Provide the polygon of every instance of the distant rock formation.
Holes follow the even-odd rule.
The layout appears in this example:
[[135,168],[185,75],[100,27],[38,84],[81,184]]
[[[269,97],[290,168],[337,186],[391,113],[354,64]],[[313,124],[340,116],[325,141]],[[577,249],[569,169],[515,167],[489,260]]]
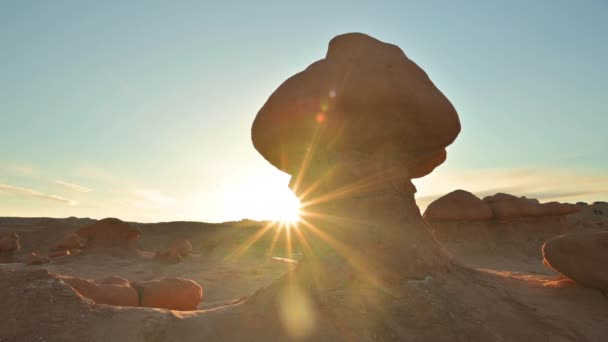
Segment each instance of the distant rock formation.
[[429,221],[474,221],[495,219],[502,220],[536,217],[563,216],[569,215],[577,212],[581,210],[580,206],[572,204],[555,202],[541,203],[536,199],[532,199],[501,193],[486,197],[481,200],[471,193],[464,190],[456,190],[437,199],[428,206],[423,217]]
[[57,251],[64,250],[79,249],[83,248],[83,244],[79,236],[75,233],[69,233],[63,238],[58,242],[55,245],[52,249],[52,250]]
[[181,261],[185,257],[191,254],[192,250],[192,245],[187,239],[180,238],[173,241],[166,250],[158,251],[155,254],[155,259],[167,263],[177,263]]
[[439,198],[430,204],[425,211],[424,218],[428,220],[469,220],[473,221],[482,220],[488,220],[494,218],[493,213],[491,208],[488,204],[469,192],[464,190],[456,190]]
[[107,248],[130,249],[134,249],[135,247],[134,243],[141,236],[141,231],[132,227],[127,223],[115,218],[108,218],[95,222],[94,224],[80,228],[75,232],[79,237],[86,240],[86,248]]
[[608,232],[604,231],[589,231],[562,235],[554,238],[548,241],[543,245],[542,249],[545,265],[580,284],[589,287],[598,289],[604,291],[608,291],[608,273],[606,268],[608,264]]
[[529,199],[525,197],[518,197],[513,195],[502,193],[498,193],[492,196],[488,196],[483,199],[492,209],[495,217],[499,219],[512,218],[532,217],[553,216],[561,216],[570,214],[580,211],[579,207],[573,204],[564,204],[556,202],[551,202],[542,204],[536,199]]

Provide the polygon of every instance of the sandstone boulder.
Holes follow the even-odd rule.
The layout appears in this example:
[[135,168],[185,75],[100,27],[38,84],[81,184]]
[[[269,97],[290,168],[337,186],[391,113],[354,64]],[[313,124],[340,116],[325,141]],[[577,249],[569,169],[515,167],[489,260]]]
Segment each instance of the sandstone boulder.
[[136,282],[130,284],[139,291],[140,305],[141,307],[161,308],[186,311],[191,310],[195,310],[201,301],[203,296],[203,290],[201,286],[192,280],[174,277],[170,277],[157,280]]
[[134,247],[134,242],[141,236],[141,231],[132,227],[127,223],[115,218],[105,218],[91,225],[79,229],[76,233],[79,237],[87,240],[86,245],[88,247],[98,247],[121,248],[130,249]]
[[399,47],[383,42],[361,33],[350,33],[335,37],[330,42],[325,58],[312,64],[308,68],[285,81],[269,98],[258,113],[252,127],[252,139],[254,146],[271,164],[292,175],[298,175],[303,165],[318,175],[326,171],[325,167],[353,151],[365,155],[381,155],[386,167],[398,169],[405,179],[421,177],[429,173],[445,160],[445,147],[452,143],[461,130],[457,113],[451,103],[435,86],[424,71],[408,58]]
[[469,192],[464,190],[456,190],[441,197],[429,204],[424,214],[424,218],[431,221],[452,220],[464,220],[469,221],[484,220],[488,220],[492,218],[493,214],[492,210],[488,204]]
[[593,231],[589,232],[561,235],[548,241],[543,245],[542,249],[545,265],[584,286],[599,289],[604,291],[608,291],[608,272],[605,271],[608,264],[608,232],[604,231]]
[[84,297],[88,298],[99,304],[104,304],[118,306],[139,306],[139,299],[137,291],[131,286],[127,280],[116,276],[111,276],[96,282],[96,281],[66,276],[60,276],[58,277],[68,284],[77,292]]
[[25,257],[24,262],[27,265],[39,265],[49,263],[50,261],[48,257],[44,257],[32,252]]
[[0,255],[11,255],[20,249],[19,236],[15,233],[11,233],[9,234],[0,234]]

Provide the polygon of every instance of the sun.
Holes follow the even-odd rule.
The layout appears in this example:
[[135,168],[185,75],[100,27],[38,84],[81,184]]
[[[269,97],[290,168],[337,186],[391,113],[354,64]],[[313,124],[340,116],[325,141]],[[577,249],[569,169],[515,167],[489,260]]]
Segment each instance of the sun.
[[301,204],[298,198],[294,195],[292,196],[285,196],[279,201],[275,202],[275,207],[274,212],[271,216],[275,218],[275,221],[282,223],[287,227],[291,227],[300,221],[301,215]]

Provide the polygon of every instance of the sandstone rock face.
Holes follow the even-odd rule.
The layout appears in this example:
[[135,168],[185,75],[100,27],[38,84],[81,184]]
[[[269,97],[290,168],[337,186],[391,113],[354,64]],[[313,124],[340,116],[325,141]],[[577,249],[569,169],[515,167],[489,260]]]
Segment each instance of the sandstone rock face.
[[65,250],[78,249],[83,247],[82,242],[80,238],[77,234],[73,233],[69,233],[71,234],[68,234],[52,248],[56,251]]
[[203,296],[203,290],[201,286],[192,280],[174,277],[170,277],[157,280],[137,282],[133,282],[132,285],[139,292],[140,306],[144,307],[161,308],[184,311],[195,310],[201,301]]
[[80,238],[87,239],[86,247],[90,247],[131,248],[133,248],[135,242],[140,236],[142,232],[137,229],[133,228],[127,223],[115,218],[105,218],[89,226],[84,227],[78,230],[76,233]]
[[139,306],[139,297],[137,291],[131,286],[127,280],[116,276],[111,276],[97,282],[90,280],[66,276],[60,276],[58,277],[68,284],[77,292],[84,297],[88,298],[99,304],[104,304],[118,306]]
[[24,263],[27,265],[39,265],[49,263],[50,261],[48,257],[43,257],[32,252],[25,257]]
[[602,290],[608,292],[608,273],[606,270],[608,263],[608,232],[602,231],[587,232],[563,235],[554,238],[546,242],[542,248],[545,265],[555,270],[565,276],[585,286]]
[[19,237],[15,232],[10,234],[6,234],[0,235],[0,255],[11,255],[20,249]]
[[353,151],[370,157],[378,154],[385,161],[384,169],[395,168],[407,179],[425,176],[445,160],[445,147],[452,143],[460,131],[460,123],[455,109],[445,96],[435,87],[425,72],[407,57],[400,48],[360,33],[350,33],[335,37],[331,41],[325,58],[312,64],[308,68],[285,81],[270,97],[258,113],[252,127],[252,140],[255,147],[271,164],[292,175],[298,175],[305,162],[310,169],[324,169]]
[[462,190],[456,190],[437,199],[428,206],[424,214],[424,218],[428,220],[470,220],[474,221],[483,220],[488,220],[493,218],[493,214],[492,210],[488,204],[469,192]]

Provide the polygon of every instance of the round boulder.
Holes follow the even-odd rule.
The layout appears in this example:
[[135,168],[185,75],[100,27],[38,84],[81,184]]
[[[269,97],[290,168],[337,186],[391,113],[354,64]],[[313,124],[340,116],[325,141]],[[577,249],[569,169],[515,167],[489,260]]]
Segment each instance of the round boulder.
[[428,206],[424,213],[424,218],[430,221],[440,221],[463,220],[467,221],[484,220],[492,219],[493,215],[492,209],[483,201],[470,192],[463,190],[456,190],[439,198],[430,204]]
[[548,241],[543,245],[542,250],[545,265],[580,284],[592,288],[608,291],[608,272],[606,272],[606,265],[608,265],[608,232],[604,231],[594,231],[589,232],[561,235]]
[[192,280],[174,277],[170,277],[157,280],[137,282],[130,283],[139,292],[140,306],[144,307],[161,308],[185,311],[196,310],[203,297],[203,290],[201,286]]

